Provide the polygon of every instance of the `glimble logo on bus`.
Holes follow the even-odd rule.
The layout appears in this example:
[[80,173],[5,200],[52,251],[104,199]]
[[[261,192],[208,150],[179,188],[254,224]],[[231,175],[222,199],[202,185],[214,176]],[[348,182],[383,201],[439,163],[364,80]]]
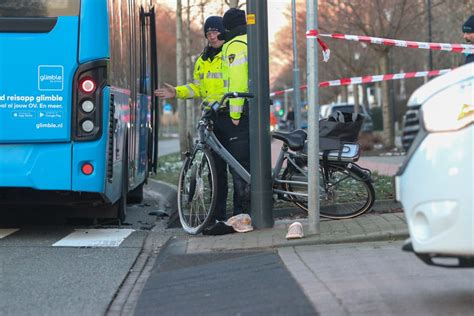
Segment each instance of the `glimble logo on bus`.
[[62,82],[63,79],[62,76],[58,75],[41,75],[40,78],[41,83],[42,81],[49,80],[51,82]]
[[39,65],[38,68],[38,90],[43,91],[63,91],[64,73],[64,67],[60,65]]

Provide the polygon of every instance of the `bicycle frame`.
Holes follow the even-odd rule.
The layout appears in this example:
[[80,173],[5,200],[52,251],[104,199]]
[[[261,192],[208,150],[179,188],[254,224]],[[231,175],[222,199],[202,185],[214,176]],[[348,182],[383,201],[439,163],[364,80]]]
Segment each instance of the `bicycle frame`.
[[210,148],[222,158],[228,165],[234,169],[237,173],[246,183],[250,184],[251,178],[250,174],[228,151],[220,142],[215,135],[211,129],[206,128],[209,123],[204,120],[200,120],[198,125],[199,135],[199,140],[196,145],[196,148],[199,148],[203,146],[206,146]]
[[289,163],[290,163],[300,172],[307,178],[307,172],[300,167],[295,161],[293,157],[297,157],[297,153],[292,153],[288,152],[288,146],[285,144],[283,144],[273,170],[272,178],[273,186],[273,193],[280,194],[290,194],[296,196],[308,197],[308,194],[301,193],[295,192],[291,192],[279,189],[278,190],[278,185],[287,184],[302,185],[308,187],[308,181],[299,181],[283,180],[279,178],[279,176],[282,170],[285,159]]
[[[221,143],[214,133],[214,121],[217,117],[216,113],[223,108],[224,100],[228,98],[243,98],[254,97],[249,93],[235,93],[224,94],[221,102],[203,103],[203,114],[197,126],[198,139],[194,142],[194,146],[186,152],[186,160],[181,172],[179,183],[178,213],[184,229],[191,234],[196,234],[202,231],[213,217],[216,206],[219,186],[215,160],[211,157],[223,159],[232,170],[233,175],[238,174],[246,184],[251,184],[251,175],[230,152]],[[355,162],[359,156],[359,144],[341,143],[339,149],[320,152],[321,169],[317,171],[320,176],[320,199],[324,205],[324,213],[321,208],[321,216],[333,219],[351,218],[362,214],[370,210],[374,202],[375,194],[370,177],[370,170],[359,167]],[[271,138],[283,141],[279,153],[272,170],[272,192],[277,199],[292,202],[305,211],[309,211],[307,204],[308,191],[308,175],[311,171],[307,169],[306,135],[304,131],[298,130],[293,133],[273,133]]]
[[[292,192],[279,189],[283,184],[308,186],[307,176],[307,172],[297,164],[296,159],[304,155],[298,151],[290,152],[288,145],[284,143],[281,148],[277,161],[272,172],[272,185],[274,194],[283,195],[287,194],[293,196],[308,197],[308,193]],[[213,132],[213,121],[207,117],[203,116],[198,124],[198,132],[199,138],[194,149],[194,153],[198,148],[207,147],[211,149],[216,153],[247,183],[251,184],[251,175],[232,155],[219,141]],[[306,181],[283,180],[279,176],[284,166],[285,161],[297,169],[301,174],[305,176]],[[221,102],[211,105],[211,111],[216,111],[220,104],[224,104],[224,100],[228,97],[253,97],[253,95],[245,93],[228,93],[222,98]],[[361,178],[365,178],[368,176],[359,168],[353,171]],[[327,191],[325,176],[323,172],[323,180],[320,186],[322,190]],[[350,169],[354,164],[343,162],[341,164]],[[213,105],[217,105],[216,109]]]
[[[214,134],[212,129],[206,128],[210,123],[206,120],[200,120],[198,124],[199,135],[199,139],[194,150],[206,146],[211,149],[216,153],[232,168],[238,173],[246,183],[251,184],[251,175],[232,155],[220,142]],[[285,160],[290,163],[304,175],[308,175],[302,168],[297,165],[293,157],[298,154],[288,152],[288,147],[284,144],[281,149],[276,163],[273,169],[272,175],[273,189],[273,193],[278,194],[290,194],[294,196],[300,196],[307,197],[307,194],[281,190],[276,188],[276,185],[287,184],[291,184],[307,186],[309,182],[305,181],[299,181],[281,180],[278,176],[282,170],[283,166]]]

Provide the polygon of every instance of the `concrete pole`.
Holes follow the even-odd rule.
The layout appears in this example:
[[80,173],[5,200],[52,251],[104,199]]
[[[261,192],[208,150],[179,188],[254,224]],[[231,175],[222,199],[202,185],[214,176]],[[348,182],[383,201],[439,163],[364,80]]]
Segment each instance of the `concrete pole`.
[[292,22],[293,44],[293,101],[294,117],[295,129],[301,128],[301,101],[300,88],[299,90],[300,84],[300,71],[298,65],[298,58],[297,37],[296,18],[297,20],[296,9],[296,0],[292,0]]
[[[317,40],[315,37],[307,37],[307,72],[308,116],[308,208],[309,234],[320,234],[320,212],[319,189],[319,105],[318,59]],[[307,0],[306,4],[307,8],[307,31],[314,30],[318,30],[317,13],[318,15],[318,1]]]
[[264,228],[273,227],[274,222],[273,215],[272,181],[271,170],[270,114],[269,83],[269,68],[268,35],[267,0],[247,0],[248,42],[249,78],[249,84],[250,92],[256,96],[250,102],[249,110],[250,132],[251,205],[252,224],[257,228]]

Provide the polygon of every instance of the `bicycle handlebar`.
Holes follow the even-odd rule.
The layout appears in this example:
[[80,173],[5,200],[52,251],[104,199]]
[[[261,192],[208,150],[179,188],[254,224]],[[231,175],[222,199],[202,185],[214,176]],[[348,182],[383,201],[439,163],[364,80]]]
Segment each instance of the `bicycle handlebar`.
[[250,93],[240,92],[231,92],[224,94],[224,95],[221,100],[220,104],[223,104],[226,99],[235,98],[254,98],[254,94]]
[[[224,94],[220,102],[215,101],[214,103],[210,104],[206,103],[208,102],[203,102],[203,106],[204,112],[202,118],[208,119],[212,119],[213,116],[221,106],[227,100],[225,99],[238,98],[253,98],[255,94],[244,92],[231,92]],[[206,107],[209,106],[207,110]]]

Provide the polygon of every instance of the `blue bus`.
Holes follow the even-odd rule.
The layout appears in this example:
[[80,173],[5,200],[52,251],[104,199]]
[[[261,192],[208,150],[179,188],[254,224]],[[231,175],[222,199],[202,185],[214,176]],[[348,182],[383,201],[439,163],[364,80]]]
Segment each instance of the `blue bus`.
[[158,118],[157,103],[152,91],[157,87],[156,30],[154,0],[0,0],[0,204],[68,205],[81,207],[84,216],[125,219],[127,202],[140,202],[143,198],[143,187],[150,172],[156,169],[157,157]]

